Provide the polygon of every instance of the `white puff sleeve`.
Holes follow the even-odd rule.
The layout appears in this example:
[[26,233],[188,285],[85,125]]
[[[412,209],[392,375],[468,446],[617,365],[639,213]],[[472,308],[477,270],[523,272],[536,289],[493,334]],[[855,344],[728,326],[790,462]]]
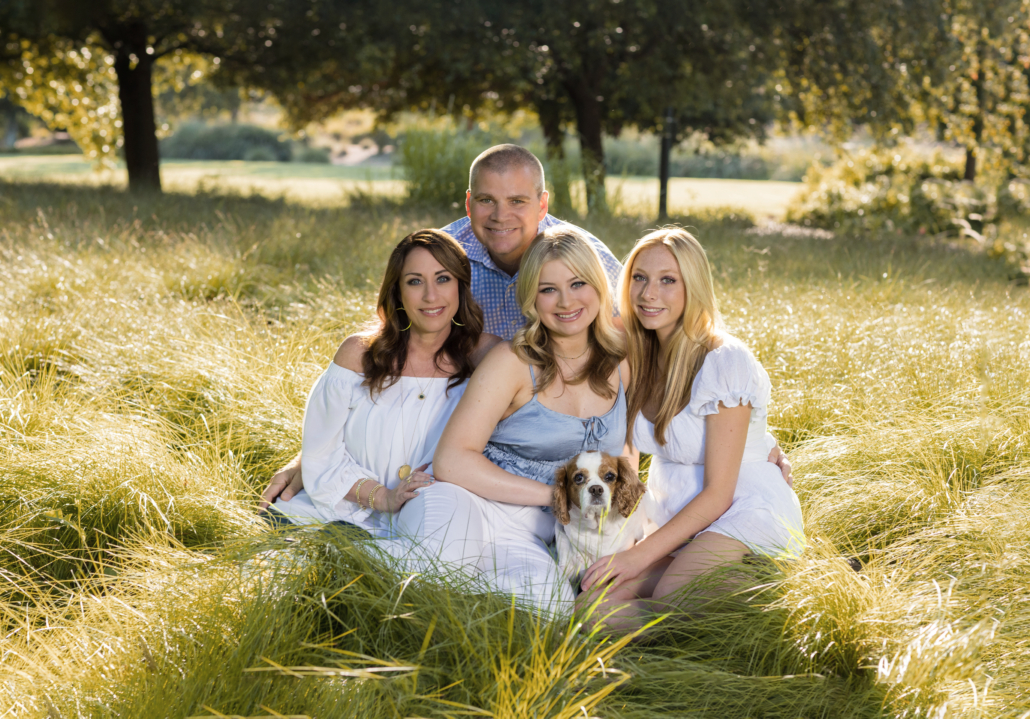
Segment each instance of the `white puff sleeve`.
[[366,517],[371,512],[343,498],[359,479],[368,478],[378,482],[378,478],[373,472],[357,463],[347,449],[344,439],[345,424],[350,412],[366,391],[361,385],[363,376],[332,362],[311,389],[304,415],[302,449],[302,470],[305,489],[315,507],[327,514],[339,514],[341,510],[357,519]]
[[720,401],[727,408],[750,404],[752,408],[752,419],[766,416],[771,389],[771,385],[768,375],[746,346],[730,338],[721,346],[709,352],[693,383],[690,399],[687,410],[699,417],[718,413]]

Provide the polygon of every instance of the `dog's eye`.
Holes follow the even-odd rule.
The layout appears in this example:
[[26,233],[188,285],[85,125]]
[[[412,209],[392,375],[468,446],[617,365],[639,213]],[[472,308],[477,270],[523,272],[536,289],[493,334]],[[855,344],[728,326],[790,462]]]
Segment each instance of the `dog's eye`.
[[581,484],[585,481],[585,476],[582,474],[577,474],[574,476],[574,480],[576,484]]
[[604,477],[605,482],[610,482],[615,480],[616,476],[613,472],[608,472]]

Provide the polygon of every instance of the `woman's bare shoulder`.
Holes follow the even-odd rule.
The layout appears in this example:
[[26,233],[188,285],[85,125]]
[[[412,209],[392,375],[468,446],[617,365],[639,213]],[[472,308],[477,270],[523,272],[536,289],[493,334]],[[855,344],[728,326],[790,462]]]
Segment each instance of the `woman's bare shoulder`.
[[496,385],[501,384],[517,389],[523,385],[530,384],[530,374],[527,366],[519,357],[514,350],[510,341],[499,341],[489,350],[476,370],[475,374],[481,381],[485,378],[489,378],[489,382]]
[[488,366],[492,369],[508,369],[517,365],[523,364],[515,352],[511,342],[502,340],[495,343],[485,354],[481,364]]
[[482,333],[472,354],[471,358],[473,366],[477,366],[481,363],[494,347],[503,342],[502,337],[487,333]]
[[357,373],[363,373],[363,358],[368,346],[369,336],[362,334],[355,334],[346,338],[338,349],[333,359],[334,363],[342,367]]

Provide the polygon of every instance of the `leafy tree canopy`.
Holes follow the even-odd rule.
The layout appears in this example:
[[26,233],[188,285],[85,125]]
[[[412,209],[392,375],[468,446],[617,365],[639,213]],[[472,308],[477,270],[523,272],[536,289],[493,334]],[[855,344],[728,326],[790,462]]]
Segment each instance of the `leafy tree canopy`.
[[203,62],[196,53],[217,54],[224,46],[224,22],[253,4],[250,0],[101,0],[85,3],[74,0],[13,0],[0,7],[0,36],[3,46],[0,81],[10,96],[54,127],[65,127],[90,158],[109,161],[119,147],[124,152],[131,189],[160,190],[157,142],[153,100],[153,84],[179,86],[204,74]]
[[967,149],[965,179],[975,179],[979,154],[994,172],[1022,174],[1026,159],[1028,136],[1026,118],[1030,56],[1030,5],[1023,0],[861,0],[831,0],[827,2],[787,1],[775,37],[782,54],[783,79],[779,86],[795,119],[805,125],[826,128],[839,140],[851,135],[856,125],[865,125],[879,140],[889,142],[910,133],[918,123],[926,123],[942,139],[954,141]]
[[550,152],[560,158],[564,125],[575,127],[581,146],[590,210],[605,210],[602,134],[617,134],[627,123],[650,129],[661,125],[666,107],[675,107],[682,129],[705,129],[715,140],[760,133],[773,111],[766,89],[771,57],[760,45],[772,18],[741,0],[717,3],[712,0],[571,0],[561,3],[533,0],[513,3],[496,0],[401,0],[387,5],[369,0],[327,1],[308,4],[270,2],[261,19],[243,18],[226,36],[253,36],[262,40],[234,50],[221,67],[231,82],[269,89],[279,100],[299,124],[350,107],[370,107],[386,117],[403,110],[445,109],[455,115],[470,117],[485,109],[504,112],[526,107],[538,112]]

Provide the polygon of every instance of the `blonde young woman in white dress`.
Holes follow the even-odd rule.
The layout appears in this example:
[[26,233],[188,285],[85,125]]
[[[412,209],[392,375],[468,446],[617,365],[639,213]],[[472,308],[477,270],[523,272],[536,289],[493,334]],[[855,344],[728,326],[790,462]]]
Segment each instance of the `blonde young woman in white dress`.
[[776,557],[796,557],[805,545],[801,512],[796,495],[767,457],[771,439],[765,428],[771,386],[767,374],[746,346],[721,330],[709,264],[700,243],[683,229],[665,229],[641,238],[627,259],[620,300],[626,330],[632,379],[629,385],[628,435],[635,449],[652,455],[648,484],[662,508],[658,531],[630,549],[601,559],[589,568],[583,581],[582,605],[590,604],[605,586],[608,591],[595,618],[611,613],[606,623],[614,629],[629,631],[639,628],[652,612],[676,603],[697,579],[713,569],[739,562],[748,554]]
[[264,499],[275,504],[266,511],[273,524],[339,523],[357,526],[378,539],[393,535],[396,513],[434,480],[425,472],[445,424],[463,394],[476,363],[500,338],[482,333],[483,317],[470,292],[471,268],[464,250],[445,232],[426,229],[410,234],[399,243],[389,258],[377,304],[378,325],[373,331],[348,337],[312,389],[304,414],[302,453],[304,465],[303,488],[287,500],[280,497],[286,484],[271,484]]

